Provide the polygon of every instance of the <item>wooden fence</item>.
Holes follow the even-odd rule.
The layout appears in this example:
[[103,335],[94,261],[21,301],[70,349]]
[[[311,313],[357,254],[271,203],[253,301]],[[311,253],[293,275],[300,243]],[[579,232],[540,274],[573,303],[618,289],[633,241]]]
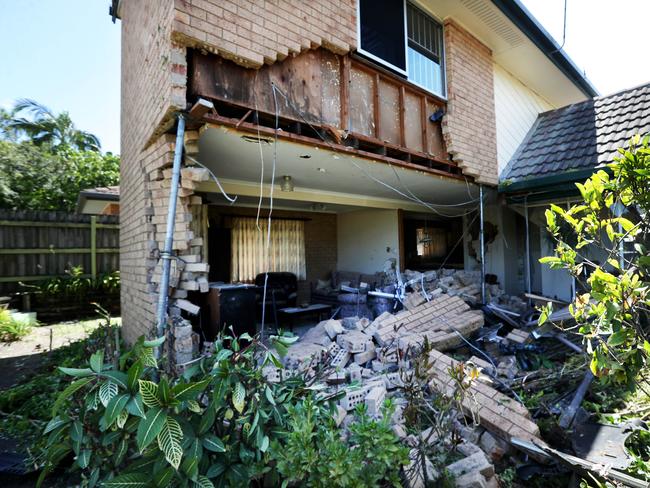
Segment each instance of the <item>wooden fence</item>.
[[60,212],[38,211],[14,211],[0,210],[0,294],[4,294],[24,290],[20,283],[35,282],[62,275],[73,266],[82,266],[85,276],[93,277],[119,269],[119,216],[92,216]]

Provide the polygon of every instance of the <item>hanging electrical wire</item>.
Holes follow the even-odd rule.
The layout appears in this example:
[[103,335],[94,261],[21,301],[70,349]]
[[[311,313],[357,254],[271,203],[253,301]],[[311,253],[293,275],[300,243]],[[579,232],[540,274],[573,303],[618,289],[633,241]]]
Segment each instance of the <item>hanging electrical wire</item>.
[[214,181],[224,197],[227,200],[233,205],[236,201],[238,196],[230,197],[225,191],[216,175],[205,165],[199,161],[192,157],[186,154],[185,157],[191,161],[195,164],[207,170],[209,174]]
[[271,250],[270,245],[274,189],[275,174],[277,161],[277,148],[279,124],[279,112],[276,93],[277,88],[273,82],[271,83],[273,96],[275,116],[275,127],[272,168],[269,197],[269,207],[267,227],[266,245],[267,261],[263,290],[262,311],[262,321],[260,333],[262,340],[265,341],[266,298],[267,296],[269,267],[271,262]]
[[562,50],[565,44],[566,40],[567,15],[567,6],[568,0],[564,0],[563,22],[563,37],[562,44],[555,50],[549,54],[553,54]]
[[[261,209],[263,198],[264,169],[264,157],[261,136],[259,128],[259,123],[257,123],[256,126],[257,130],[258,144],[260,152],[260,161],[261,165],[260,172],[260,191],[257,209],[256,218],[256,224],[257,230],[261,232],[261,228],[259,224]],[[255,113],[256,121],[259,122],[259,115],[258,106],[257,95],[257,91],[254,90],[253,93],[254,97],[254,101]],[[257,79],[259,70],[256,70],[255,75],[253,86],[257,86]]]

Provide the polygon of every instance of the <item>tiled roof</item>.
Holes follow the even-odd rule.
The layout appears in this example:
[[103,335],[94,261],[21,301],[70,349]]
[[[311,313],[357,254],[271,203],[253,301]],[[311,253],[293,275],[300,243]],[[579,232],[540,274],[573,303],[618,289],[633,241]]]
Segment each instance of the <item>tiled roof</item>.
[[119,197],[119,186],[106,186],[102,187],[92,188],[82,190],[81,194],[88,197],[99,197],[103,196],[112,197]]
[[617,148],[625,146],[633,134],[650,134],[650,83],[644,85],[623,91],[612,95],[600,97],[540,114],[524,140],[500,176],[501,183],[534,179],[572,171],[586,170],[612,161],[617,154]]

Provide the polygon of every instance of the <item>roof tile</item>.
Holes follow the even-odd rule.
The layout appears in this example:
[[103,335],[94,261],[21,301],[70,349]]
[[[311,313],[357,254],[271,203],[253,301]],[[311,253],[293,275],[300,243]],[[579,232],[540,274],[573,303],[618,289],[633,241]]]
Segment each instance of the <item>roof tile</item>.
[[650,134],[650,83],[607,96],[596,98],[540,114],[526,137],[513,156],[501,175],[501,181],[507,180],[512,182],[574,170],[593,168],[600,164],[612,162],[617,153],[617,149],[626,143],[634,134]]

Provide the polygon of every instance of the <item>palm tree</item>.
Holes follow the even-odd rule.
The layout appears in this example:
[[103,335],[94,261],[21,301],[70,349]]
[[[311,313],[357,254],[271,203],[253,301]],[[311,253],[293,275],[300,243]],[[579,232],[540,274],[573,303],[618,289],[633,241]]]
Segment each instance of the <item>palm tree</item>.
[[[91,133],[77,129],[71,119],[68,112],[64,111],[59,114],[55,114],[47,107],[29,99],[21,99],[16,102],[13,111],[13,117],[8,126],[15,131],[23,134],[32,140],[37,145],[46,145],[51,147],[53,151],[67,146],[83,150],[99,151],[101,146],[98,138]],[[30,118],[18,116],[22,113],[30,114]]]

